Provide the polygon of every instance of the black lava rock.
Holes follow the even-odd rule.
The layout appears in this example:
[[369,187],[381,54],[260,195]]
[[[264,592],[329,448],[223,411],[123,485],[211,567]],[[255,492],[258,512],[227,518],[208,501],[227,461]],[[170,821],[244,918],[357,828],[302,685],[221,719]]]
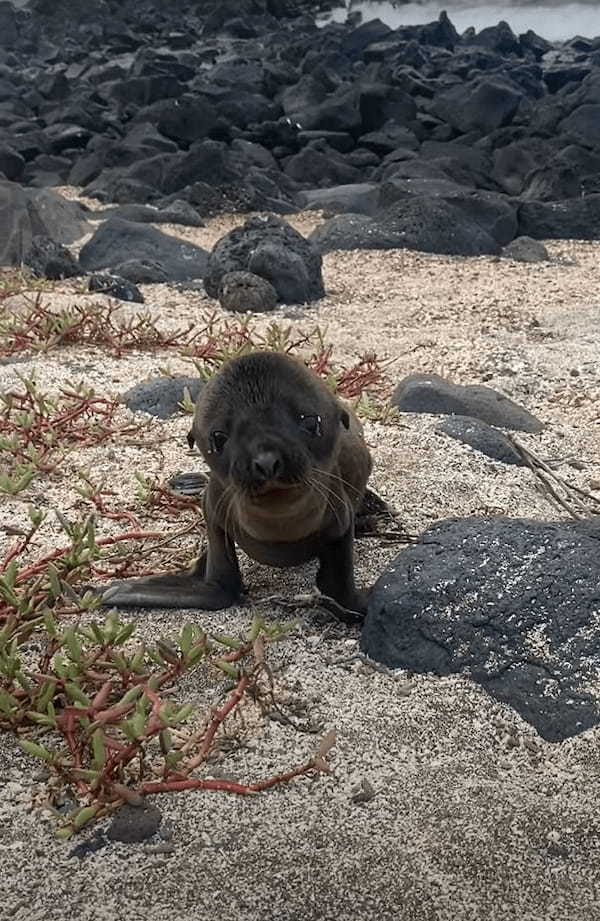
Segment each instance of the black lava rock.
[[90,276],[88,288],[89,292],[95,292],[104,294],[123,301],[139,303],[144,303],[144,297],[135,284],[120,276],[106,273],[100,273]]
[[113,217],[101,225],[92,238],[80,251],[80,262],[85,271],[95,271],[105,269],[114,271],[116,266],[130,260],[154,262],[159,265],[168,281],[182,281],[203,278],[207,268],[208,256],[203,249],[163,233],[155,228],[126,221]]
[[445,420],[437,427],[437,431],[463,443],[486,455],[495,460],[514,465],[523,466],[524,462],[522,457],[502,431],[479,420],[468,416],[454,415]]
[[138,807],[123,805],[114,816],[107,832],[108,838],[112,841],[127,843],[140,843],[152,837],[158,830],[162,821],[162,814],[158,808],[150,804],[145,804]]
[[539,241],[526,236],[520,236],[503,248],[502,252],[502,256],[516,261],[531,263],[549,261],[549,255],[545,246]]
[[133,411],[144,412],[161,419],[166,419],[182,412],[181,405],[187,389],[192,400],[196,400],[204,384],[197,378],[192,378],[184,376],[164,377],[153,378],[140,382],[121,396],[122,402]]
[[138,259],[132,259],[118,264],[115,268],[115,274],[135,284],[143,284],[164,283],[168,281],[167,271],[157,262],[149,260]]
[[[325,207],[336,213],[369,215],[376,223],[335,229],[349,247],[353,235],[366,248],[377,238],[392,247],[394,235],[404,238],[406,246],[433,252],[467,255],[496,252],[518,234],[600,239],[600,225],[591,198],[600,191],[599,168],[588,161],[599,147],[600,52],[594,39],[551,44],[530,31],[517,37],[506,22],[460,36],[444,12],[433,22],[394,29],[376,19],[357,26],[357,17],[317,28],[315,6],[304,0],[213,0],[208,4],[119,4],[118,16],[108,0],[30,0],[24,9],[0,2],[0,31],[3,55],[0,70],[0,175],[42,190],[67,183],[83,187],[87,194],[107,203],[162,206],[177,198],[189,205],[174,222],[198,227],[198,217],[230,212],[288,214],[298,209],[297,192],[307,190],[301,206],[320,202],[317,192],[352,185],[364,191],[336,193]],[[426,198],[420,181],[445,181],[464,188],[463,197],[430,204],[382,228],[366,185],[394,178],[412,185],[412,198]],[[29,226],[21,211],[0,228],[0,255],[19,263],[35,234],[68,244],[58,220]],[[467,201],[468,193],[499,193],[520,197],[522,224],[514,228],[515,202],[506,199]],[[116,216],[141,222],[171,221],[170,217],[123,211]],[[6,214],[6,194],[0,191],[0,218]]]
[[377,209],[379,198],[379,186],[375,183],[356,183],[354,184],[344,185],[321,189],[312,189],[298,192],[297,198],[300,205],[306,210],[323,210],[338,214],[344,213],[361,214],[372,216]]
[[600,723],[599,703],[586,687],[596,684],[600,673],[600,658],[596,625],[600,600],[598,571],[589,561],[597,559],[600,548],[600,523],[552,523],[505,518],[471,519],[440,522],[425,532],[420,543],[400,553],[379,578],[372,591],[360,642],[364,653],[387,666],[440,675],[461,674],[481,685],[490,695],[511,706],[548,741],[561,741]]
[[204,222],[192,205],[184,201],[175,201],[167,207],[162,208],[133,204],[127,204],[115,209],[108,209],[96,215],[102,218],[117,218],[135,223],[178,224],[184,226],[200,227],[204,226]]
[[86,213],[82,207],[48,190],[32,190],[24,188],[19,184],[0,180],[0,265],[12,265],[22,263],[32,247],[33,238],[37,236],[46,238],[58,244],[72,243],[84,235],[89,226]]
[[487,423],[504,428],[535,433],[542,431],[545,425],[525,409],[494,389],[480,385],[457,385],[437,375],[417,373],[406,377],[397,385],[392,396],[392,405],[405,412],[469,416]]
[[309,239],[318,251],[323,254],[332,251],[362,249],[366,250],[375,249],[385,250],[389,249],[402,248],[402,239],[392,230],[384,226],[367,215],[347,213],[338,215],[326,221],[312,232]]
[[23,259],[24,264],[28,266],[36,276],[56,280],[77,276],[83,274],[78,261],[67,248],[45,236],[35,236]]
[[357,215],[346,215],[334,218],[315,230],[310,238],[322,253],[337,249],[351,249],[356,248],[379,249],[402,248],[418,250],[423,252],[456,255],[496,254],[499,250],[499,245],[483,226],[467,213],[440,198],[417,198],[412,196],[395,202],[377,213],[376,218],[357,220]]
[[271,284],[264,278],[250,272],[232,272],[223,276],[220,286],[219,300],[221,305],[224,309],[236,312],[267,312],[274,309],[277,305],[277,293]]
[[16,151],[9,144],[3,143],[0,146],[0,171],[7,179],[12,181],[19,180],[22,176],[26,161],[22,155]]
[[292,304],[309,302],[321,298],[324,294],[320,256],[312,244],[287,223],[276,217],[270,215],[250,218],[244,225],[229,232],[217,242],[209,257],[208,268],[204,281],[206,290],[210,297],[218,298],[223,276],[231,272],[248,271],[265,278],[274,288],[280,302]]
[[485,79],[475,84],[467,84],[459,83],[437,96],[431,108],[432,113],[438,116],[457,130],[465,134],[473,130],[486,134],[511,122],[524,95],[520,90],[506,81],[494,77]]
[[548,202],[534,201],[523,202],[519,209],[519,236],[531,236],[535,239],[600,239],[600,194],[591,194],[584,197],[563,201],[552,201]]

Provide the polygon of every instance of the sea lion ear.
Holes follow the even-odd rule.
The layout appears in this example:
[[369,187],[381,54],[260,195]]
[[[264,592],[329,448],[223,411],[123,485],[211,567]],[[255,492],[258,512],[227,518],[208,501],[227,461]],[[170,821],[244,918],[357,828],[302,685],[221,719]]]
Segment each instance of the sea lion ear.
[[190,450],[194,449],[195,443],[195,439],[193,429],[191,429],[187,434],[187,440]]
[[348,413],[346,410],[342,410],[341,413],[340,420],[343,426],[347,429],[349,429],[350,423],[350,418]]

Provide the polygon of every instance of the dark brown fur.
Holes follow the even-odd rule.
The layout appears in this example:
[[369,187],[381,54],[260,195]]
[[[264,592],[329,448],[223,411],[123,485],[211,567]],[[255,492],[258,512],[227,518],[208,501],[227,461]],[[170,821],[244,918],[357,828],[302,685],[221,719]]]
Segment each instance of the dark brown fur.
[[196,443],[211,471],[204,497],[204,509],[208,535],[208,548],[189,572],[115,583],[102,595],[105,604],[153,607],[190,607],[213,610],[229,607],[241,598],[243,587],[235,549],[236,544],[259,562],[276,567],[296,566],[316,557],[320,562],[316,586],[343,607],[361,613],[365,600],[355,587],[353,571],[354,516],[363,498],[372,463],[357,417],[333,395],[320,378],[298,361],[280,353],[261,352],[229,361],[205,387],[197,404],[190,440]]

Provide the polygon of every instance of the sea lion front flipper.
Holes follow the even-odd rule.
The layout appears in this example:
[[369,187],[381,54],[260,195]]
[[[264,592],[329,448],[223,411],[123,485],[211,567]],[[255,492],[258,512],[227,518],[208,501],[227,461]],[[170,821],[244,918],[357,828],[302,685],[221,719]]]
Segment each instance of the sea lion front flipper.
[[187,608],[205,610],[220,610],[230,607],[241,598],[243,586],[234,544],[219,528],[210,528],[208,548],[188,571],[119,581],[111,584],[102,591],[101,601],[104,606],[160,608]]
[[342,537],[325,543],[319,553],[319,569],[317,573],[316,582],[318,588],[322,594],[331,598],[343,609],[349,613],[343,618],[341,612],[337,612],[337,616],[349,623],[356,623],[362,620],[366,612],[366,594],[356,588],[354,577],[353,546],[354,522]]
[[220,610],[232,606],[240,597],[218,583],[212,583],[185,572],[118,581],[108,586],[101,595],[102,605],[114,607],[180,608],[208,610]]

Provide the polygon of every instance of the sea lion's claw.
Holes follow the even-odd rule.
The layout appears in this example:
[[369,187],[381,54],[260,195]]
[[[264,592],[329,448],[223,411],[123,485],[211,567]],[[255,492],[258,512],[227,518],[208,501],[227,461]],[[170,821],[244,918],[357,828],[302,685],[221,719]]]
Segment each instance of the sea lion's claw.
[[121,607],[169,608],[184,608],[206,610],[220,610],[231,606],[239,599],[216,583],[210,583],[185,573],[155,576],[115,582],[104,589],[101,598],[102,606]]

